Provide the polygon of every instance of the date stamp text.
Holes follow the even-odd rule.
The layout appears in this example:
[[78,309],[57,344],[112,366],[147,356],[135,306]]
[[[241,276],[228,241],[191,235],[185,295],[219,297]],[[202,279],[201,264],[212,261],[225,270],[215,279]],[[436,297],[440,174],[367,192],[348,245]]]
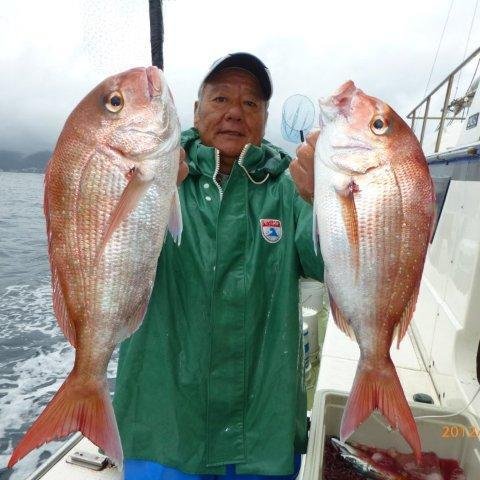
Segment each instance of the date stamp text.
[[470,426],[468,427],[460,425],[444,425],[442,429],[441,437],[446,439],[465,438],[480,438],[480,428],[475,426]]

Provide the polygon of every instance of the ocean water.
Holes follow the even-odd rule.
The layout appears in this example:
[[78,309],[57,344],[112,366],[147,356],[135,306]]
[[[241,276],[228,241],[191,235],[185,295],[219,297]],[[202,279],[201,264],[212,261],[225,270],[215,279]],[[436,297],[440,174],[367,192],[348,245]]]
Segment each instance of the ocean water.
[[[74,350],[65,339],[56,322],[52,308],[50,276],[43,209],[43,174],[0,172],[0,480],[22,480],[36,469],[39,465],[62,445],[62,441],[51,442],[33,451],[12,469],[5,468],[11,453],[20,439],[61,385],[73,366]],[[110,362],[108,374],[110,380],[114,377],[116,368],[116,353]]]

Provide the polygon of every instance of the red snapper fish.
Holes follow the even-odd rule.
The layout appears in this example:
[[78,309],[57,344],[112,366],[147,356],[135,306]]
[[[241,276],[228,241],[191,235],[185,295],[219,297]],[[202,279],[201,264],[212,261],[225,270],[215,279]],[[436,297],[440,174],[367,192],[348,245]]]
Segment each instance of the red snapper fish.
[[315,162],[314,233],[318,231],[332,313],[338,327],[357,341],[360,349],[360,358],[354,382],[342,419],[340,437],[344,442],[375,409],[379,410],[393,427],[398,430],[413,450],[418,461],[421,457],[420,437],[389,352],[395,334],[399,344],[406,332],[414,311],[432,226],[434,209],[434,188],[422,149],[410,128],[386,103],[365,94],[350,81],[340,87],[334,95],[321,102],[320,134],[316,143]]
[[122,467],[123,454],[106,378],[107,366],[115,346],[134,332],[142,322],[153,286],[157,262],[167,227],[179,242],[182,226],[176,182],[180,152],[180,128],[172,97],[161,71],[155,67],[132,69],[104,80],[81,101],[68,118],[46,169],[44,201],[53,292],[53,307],[59,326],[76,351],[73,369],[59,390],[14,450],[8,465],[12,466],[34,448],[75,431],[80,431]]

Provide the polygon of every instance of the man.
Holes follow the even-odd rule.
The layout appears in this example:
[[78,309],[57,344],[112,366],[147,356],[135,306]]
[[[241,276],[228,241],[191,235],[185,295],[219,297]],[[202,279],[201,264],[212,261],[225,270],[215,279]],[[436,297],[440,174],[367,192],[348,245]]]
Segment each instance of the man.
[[[246,53],[236,53],[216,61],[202,83],[194,113],[194,128],[182,133],[182,145],[185,150],[188,175],[179,188],[184,227],[179,248],[168,236],[159,259],[156,279],[147,314],[140,329],[121,346],[114,404],[124,450],[126,479],[211,478],[216,475],[239,476],[274,476],[289,479],[298,471],[299,457],[306,447],[306,403],[298,306],[298,280],[301,275],[323,279],[323,262],[312,250],[312,207],[300,197],[291,178],[285,173],[290,161],[287,154],[263,139],[272,87],[268,70],[258,58]],[[306,144],[298,151],[304,155],[291,166],[304,198],[311,199],[312,149]],[[186,176],[186,168],[182,165],[180,177]]]

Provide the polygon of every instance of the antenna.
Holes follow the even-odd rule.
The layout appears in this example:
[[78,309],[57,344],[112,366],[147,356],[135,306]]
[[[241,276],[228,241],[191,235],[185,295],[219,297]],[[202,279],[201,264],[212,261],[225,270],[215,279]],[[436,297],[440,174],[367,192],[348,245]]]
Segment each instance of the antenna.
[[297,144],[303,142],[306,134],[310,131],[313,125],[315,116],[315,108],[313,102],[306,96],[300,94],[296,94],[287,98],[283,104],[282,113],[282,122],[281,129],[282,137],[286,140]]

